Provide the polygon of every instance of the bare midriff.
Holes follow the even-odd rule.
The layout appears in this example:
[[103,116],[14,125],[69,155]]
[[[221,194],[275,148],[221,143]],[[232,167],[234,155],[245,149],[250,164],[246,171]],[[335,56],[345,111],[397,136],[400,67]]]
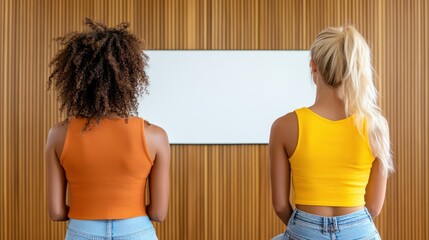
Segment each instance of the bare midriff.
[[364,206],[350,207],[343,207],[323,206],[302,205],[296,205],[296,206],[299,210],[316,215],[324,216],[327,217],[331,217],[344,215],[348,214],[364,209]]

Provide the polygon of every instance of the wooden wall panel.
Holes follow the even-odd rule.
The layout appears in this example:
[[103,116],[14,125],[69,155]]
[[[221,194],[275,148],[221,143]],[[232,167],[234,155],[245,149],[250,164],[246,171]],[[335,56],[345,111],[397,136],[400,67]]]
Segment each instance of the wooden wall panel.
[[[382,85],[385,101],[385,111],[389,119],[394,147],[397,171],[391,179],[387,199],[392,199],[386,203],[385,213],[380,225],[384,229],[390,229],[384,233],[388,239],[394,238],[403,239],[428,239],[428,188],[427,173],[429,169],[427,164],[428,156],[428,117],[427,86],[428,76],[427,72],[428,64],[427,43],[428,22],[427,1],[394,1],[386,5],[386,20],[387,24],[385,32],[385,55],[386,65],[384,75],[387,83]],[[398,227],[406,225],[406,228]]]
[[[44,150],[46,136],[50,126],[60,119],[55,93],[46,91],[46,83],[50,70],[47,65],[60,46],[50,40],[69,32],[83,29],[82,20],[87,16],[113,26],[125,20],[130,22],[132,30],[144,39],[148,49],[249,49],[255,50],[308,49],[318,32],[326,27],[350,23],[355,25],[367,39],[372,49],[381,95],[382,108],[390,123],[397,172],[390,178],[384,210],[375,221],[384,239],[429,239],[427,226],[429,219],[429,179],[428,175],[429,143],[429,96],[428,2],[424,0],[346,0],[326,0],[320,1],[300,0],[75,0],[0,0],[0,180],[0,239],[63,239],[66,223],[53,223],[48,219],[45,203],[45,179]],[[264,145],[172,145],[171,191],[170,210],[167,220],[161,224],[155,224],[160,239],[267,239],[282,231],[283,227],[271,208],[268,161],[268,147]]]

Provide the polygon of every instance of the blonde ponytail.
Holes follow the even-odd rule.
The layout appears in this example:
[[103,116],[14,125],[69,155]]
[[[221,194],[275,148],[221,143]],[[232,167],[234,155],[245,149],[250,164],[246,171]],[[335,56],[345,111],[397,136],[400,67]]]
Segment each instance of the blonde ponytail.
[[383,173],[386,175],[394,170],[390,147],[390,142],[388,125],[386,120],[383,116],[377,102],[378,93],[373,80],[373,69],[371,65],[371,61],[370,50],[365,40],[357,30],[351,26],[346,27],[332,28],[328,28],[322,31],[317,37],[310,50],[312,60],[315,62],[325,83],[334,87],[340,87],[343,94],[345,105],[345,111],[348,116],[355,115],[356,123],[361,131],[366,120],[370,144],[375,157],[380,160]]

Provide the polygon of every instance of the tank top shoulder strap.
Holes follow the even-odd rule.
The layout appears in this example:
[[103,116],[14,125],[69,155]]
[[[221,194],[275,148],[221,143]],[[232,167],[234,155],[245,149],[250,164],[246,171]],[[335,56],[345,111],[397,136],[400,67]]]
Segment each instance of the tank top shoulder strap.
[[298,118],[298,122],[299,120],[300,116],[301,118],[305,117],[309,115],[309,113],[307,109],[308,108],[302,107],[304,108],[297,109],[294,111],[296,114]]
[[152,158],[150,150],[149,150],[147,138],[145,131],[145,125],[146,121],[142,118],[139,118],[141,122],[140,126],[141,126],[142,139],[143,143],[144,151],[148,160],[149,160],[152,165],[154,164],[154,159]]
[[297,152],[301,151],[302,139],[304,134],[304,131],[305,127],[303,127],[305,124],[307,117],[308,112],[304,109],[306,108],[295,109],[294,111],[297,117],[298,129],[298,136],[295,148],[292,154],[289,158],[290,162],[291,161],[296,158]]
[[307,108],[303,107],[304,108],[297,109],[294,111],[297,116],[298,125],[299,133],[300,134],[302,130],[302,126],[304,122],[308,120],[309,117],[311,117],[311,115]]

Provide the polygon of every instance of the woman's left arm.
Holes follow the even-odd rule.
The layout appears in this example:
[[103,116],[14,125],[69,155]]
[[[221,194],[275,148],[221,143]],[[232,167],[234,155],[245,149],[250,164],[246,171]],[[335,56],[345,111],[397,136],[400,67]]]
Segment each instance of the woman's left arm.
[[380,161],[377,157],[373,162],[369,179],[368,183],[366,187],[365,200],[366,203],[365,206],[368,210],[373,218],[377,217],[380,213],[382,209],[385,197],[387,182],[387,176],[383,174],[380,164]]
[[165,131],[161,128],[155,125],[151,125],[147,134],[150,139],[150,145],[155,146],[156,150],[154,162],[149,177],[149,190],[150,202],[147,208],[147,214],[152,221],[160,222],[164,221],[167,215],[168,209],[170,185],[170,179],[169,175],[170,167],[170,147],[168,137]]
[[64,221],[68,220],[68,214],[69,208],[66,204],[66,200],[67,182],[64,170],[60,163],[58,151],[59,143],[64,141],[66,130],[67,129],[64,123],[61,123],[54,126],[49,132],[47,141],[46,146],[46,195],[48,212],[50,217],[53,221]]

